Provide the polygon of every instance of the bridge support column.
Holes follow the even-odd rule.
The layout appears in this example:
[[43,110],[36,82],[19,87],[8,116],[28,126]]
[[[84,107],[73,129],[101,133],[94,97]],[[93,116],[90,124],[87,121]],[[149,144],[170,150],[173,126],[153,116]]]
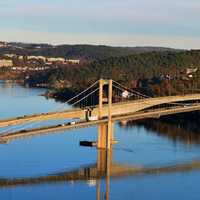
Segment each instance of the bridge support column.
[[[110,126],[111,126],[109,130],[108,125],[109,124],[103,124],[99,125],[98,130],[98,139],[97,148],[102,149],[106,149],[107,147],[107,145],[109,145],[111,149],[111,146],[114,142],[115,144],[114,135],[114,123],[112,122]],[[107,144],[108,140],[110,141],[110,144]],[[110,131],[110,134],[108,134],[108,131]]]
[[99,126],[98,141],[97,147],[103,149],[110,149],[111,147],[112,142],[114,139],[114,135],[113,130],[114,132],[114,126],[112,120],[112,80],[104,80],[100,79],[99,82],[99,119],[101,119],[103,114],[102,115],[103,99],[103,87],[104,85],[108,85],[108,124],[104,124]]
[[103,101],[103,87],[105,83],[103,79],[100,79],[99,82],[99,119],[103,118],[102,117],[102,113]]
[[107,149],[110,149],[111,148],[111,144],[112,136],[113,135],[112,132],[113,128],[112,123],[112,80],[109,80],[109,84],[108,97],[108,124],[107,139]]
[[107,141],[107,136],[108,128],[107,124],[101,124],[100,126],[99,124],[98,137],[98,142],[97,147],[100,149],[106,149]]

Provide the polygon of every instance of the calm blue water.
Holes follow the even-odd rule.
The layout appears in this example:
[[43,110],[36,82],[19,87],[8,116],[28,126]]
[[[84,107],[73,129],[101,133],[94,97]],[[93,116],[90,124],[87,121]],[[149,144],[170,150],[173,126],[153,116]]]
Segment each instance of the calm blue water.
[[[61,132],[56,134],[52,134],[30,138],[17,140],[5,145],[0,145],[0,179],[31,178],[52,175],[81,169],[96,164],[97,160],[97,150],[94,148],[79,147],[79,140],[96,140],[97,137],[98,127],[87,128]],[[200,145],[181,141],[174,142],[169,138],[164,136],[159,136],[154,132],[148,131],[143,127],[136,126],[131,128],[124,128],[116,124],[115,127],[115,135],[119,143],[114,146],[112,160],[119,165],[124,166],[162,167],[185,163],[200,160]],[[142,200],[151,199],[155,200],[182,199],[200,199],[199,187],[200,171],[198,170],[178,171],[171,173],[140,175],[135,176],[133,175],[110,178],[110,184],[109,199],[138,199]],[[42,182],[34,184],[21,185],[9,187],[0,184],[0,199],[5,200],[36,200],[92,199],[97,199],[97,179],[90,181],[62,181]],[[54,101],[45,99],[41,94],[46,91],[43,89],[35,89],[25,88],[15,85],[0,83],[0,118],[10,117],[52,111],[63,105]],[[105,178],[101,178],[100,183],[100,199],[105,199],[106,185],[108,190],[108,184]]]

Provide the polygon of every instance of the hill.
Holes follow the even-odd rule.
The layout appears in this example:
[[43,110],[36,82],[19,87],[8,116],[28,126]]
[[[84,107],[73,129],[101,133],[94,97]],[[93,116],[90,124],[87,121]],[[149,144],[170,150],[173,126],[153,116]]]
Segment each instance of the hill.
[[[111,78],[132,88],[136,88],[147,94],[165,95],[169,93],[176,94],[188,90],[200,88],[200,51],[196,50],[197,51],[171,52],[151,52],[119,57],[112,57],[102,60],[95,61],[89,64],[81,66],[67,67],[50,70],[46,73],[42,73],[32,76],[30,76],[29,83],[33,85],[38,84],[36,83],[46,84],[60,92],[65,94],[65,91],[78,92],[90,85],[100,78]],[[198,72],[189,77],[186,71],[189,68],[198,68]]]
[[15,43],[8,43],[8,46],[4,48],[0,48],[0,54],[7,54],[28,55],[39,55],[49,57],[58,57],[71,58],[76,59],[76,58],[90,61],[99,60],[105,59],[111,57],[118,57],[130,55],[134,54],[138,54],[148,52],[163,52],[168,51],[173,52],[180,51],[180,50],[168,48],[160,47],[115,47],[99,45],[59,45],[55,46],[48,44],[37,44]]

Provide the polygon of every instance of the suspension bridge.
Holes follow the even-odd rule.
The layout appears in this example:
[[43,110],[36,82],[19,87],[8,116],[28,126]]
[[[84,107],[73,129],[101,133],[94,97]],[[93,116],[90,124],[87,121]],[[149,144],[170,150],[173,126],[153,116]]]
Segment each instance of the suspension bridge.
[[[100,79],[83,91],[67,101],[59,108],[55,108],[55,110],[51,112],[18,117],[14,118],[0,120],[0,142],[5,143],[18,138],[28,137],[43,134],[47,134],[61,130],[64,130],[76,128],[82,128],[97,125],[99,126],[98,135],[98,139],[96,146],[103,149],[110,149],[112,145],[115,141],[114,136],[114,124],[116,121],[127,120],[135,120],[149,118],[158,118],[162,116],[188,112],[200,110],[200,94],[196,93],[192,94],[160,97],[151,97],[129,88],[113,80],[108,80]],[[71,120],[68,122],[52,126],[42,126],[37,128],[33,128],[35,125],[45,121],[51,121],[54,120]],[[70,108],[66,109],[66,105],[70,106]]]

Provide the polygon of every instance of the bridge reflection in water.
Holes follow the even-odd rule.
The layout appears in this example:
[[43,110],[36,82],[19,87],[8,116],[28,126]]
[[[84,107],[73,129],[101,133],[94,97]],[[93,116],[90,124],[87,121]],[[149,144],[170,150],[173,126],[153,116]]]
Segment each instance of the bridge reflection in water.
[[[185,172],[196,170],[200,170],[200,160],[179,164],[165,166],[159,167],[154,167],[132,166],[124,165],[113,162],[113,149],[110,150],[97,150],[97,162],[88,166],[73,170],[59,173],[51,175],[46,175],[37,177],[19,178],[14,179],[10,178],[4,178],[0,179],[0,187],[5,188],[23,186],[45,184],[50,183],[69,182],[86,181],[90,185],[96,185],[96,199],[99,200],[104,199],[109,200],[110,188],[111,188],[110,179],[113,178],[118,178],[128,176],[132,176],[159,175],[168,173]],[[105,181],[106,187],[101,183]]]

